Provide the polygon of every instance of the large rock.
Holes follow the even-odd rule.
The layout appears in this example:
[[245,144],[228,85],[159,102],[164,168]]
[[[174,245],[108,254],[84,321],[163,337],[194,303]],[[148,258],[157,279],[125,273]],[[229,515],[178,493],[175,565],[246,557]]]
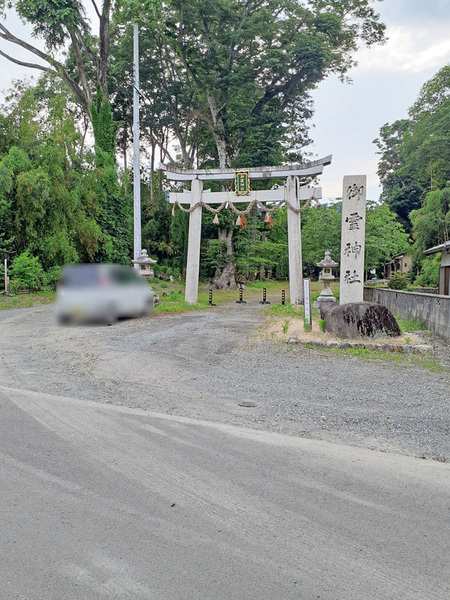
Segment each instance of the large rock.
[[377,303],[361,302],[349,303],[342,306],[327,306],[321,307],[321,317],[324,321],[326,331],[337,335],[342,338],[368,337],[373,338],[401,336],[401,332],[397,322],[392,314],[386,306]]

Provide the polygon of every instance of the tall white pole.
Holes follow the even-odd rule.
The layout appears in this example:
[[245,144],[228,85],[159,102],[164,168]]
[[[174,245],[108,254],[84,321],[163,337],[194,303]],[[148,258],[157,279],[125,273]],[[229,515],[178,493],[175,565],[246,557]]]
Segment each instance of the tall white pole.
[[[134,159],[133,163],[134,175],[134,260],[140,256],[142,248],[141,235],[141,209],[140,186],[140,166],[139,143],[139,52],[138,25],[134,23],[134,46],[133,61],[134,83],[133,106],[133,137]],[[136,263],[135,268],[139,269],[139,265]]]

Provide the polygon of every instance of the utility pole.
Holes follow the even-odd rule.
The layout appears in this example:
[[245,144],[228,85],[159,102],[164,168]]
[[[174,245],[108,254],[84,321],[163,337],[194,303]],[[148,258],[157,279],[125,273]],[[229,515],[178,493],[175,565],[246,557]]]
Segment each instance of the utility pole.
[[[140,256],[142,243],[141,240],[141,208],[140,185],[140,180],[139,127],[139,53],[138,26],[135,22],[134,27],[133,61],[134,83],[133,106],[133,139],[134,159],[133,163],[134,175],[134,183],[133,187],[134,191],[134,261]],[[139,265],[135,263],[135,268],[139,269]]]

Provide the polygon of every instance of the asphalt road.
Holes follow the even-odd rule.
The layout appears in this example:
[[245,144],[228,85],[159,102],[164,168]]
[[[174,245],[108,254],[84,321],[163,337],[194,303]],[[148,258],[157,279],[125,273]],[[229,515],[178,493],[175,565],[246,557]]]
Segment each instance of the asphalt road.
[[[254,428],[230,408],[205,411],[209,419],[132,406],[110,404],[112,391],[91,400],[86,397],[112,376],[102,362],[94,361],[91,388],[80,382],[80,395],[73,381],[86,366],[79,357],[89,348],[94,355],[104,347],[104,335],[109,341],[109,356],[120,337],[124,342],[143,325],[170,337],[171,327],[180,327],[180,319],[121,323],[117,328],[60,330],[50,327],[48,311],[15,311],[0,318],[0,543],[0,599],[5,600],[126,599],[169,600],[291,600],[385,600],[447,600],[450,596],[450,494],[449,465],[365,448]],[[178,376],[171,381],[164,370],[163,379],[172,396],[187,401],[189,390]],[[217,343],[224,351],[210,360],[216,368],[237,341],[235,329]],[[210,355],[212,339],[188,340],[193,353]],[[177,348],[169,364],[185,374],[188,358]],[[258,322],[247,312],[234,324],[238,330],[251,331]],[[121,369],[129,369],[128,383],[140,365],[137,352]],[[54,393],[56,374],[63,383],[63,394]],[[192,398],[198,413],[202,399]],[[52,393],[43,392],[47,378]],[[64,357],[72,356],[72,372]],[[226,328],[217,313],[217,326]],[[169,363],[167,355],[159,368]]]

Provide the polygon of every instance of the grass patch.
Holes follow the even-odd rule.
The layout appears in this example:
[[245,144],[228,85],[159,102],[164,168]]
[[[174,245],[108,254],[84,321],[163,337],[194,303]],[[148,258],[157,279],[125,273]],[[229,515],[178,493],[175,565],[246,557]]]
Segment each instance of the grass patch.
[[294,317],[303,318],[303,306],[296,306],[288,304],[283,305],[281,304],[276,304],[261,308],[261,311],[268,316],[285,317]]
[[154,314],[169,314],[202,310],[208,307],[208,298],[199,298],[198,304],[190,304],[185,301],[184,297],[184,293],[179,293],[172,291],[166,296],[160,296],[158,305],[154,309]]
[[419,322],[409,318],[403,319],[399,317],[395,317],[401,330],[402,334],[411,332],[428,330],[426,326],[423,322]]
[[[417,365],[434,372],[441,372],[443,371],[450,372],[450,370],[437,362],[434,357],[417,355],[408,355],[403,353],[378,351],[367,349],[345,348],[332,348],[320,347],[320,351],[326,352],[332,355],[343,357],[348,356],[355,357],[366,360],[372,360],[388,362],[406,366],[411,365]],[[316,349],[313,344],[305,344],[305,348]]]
[[26,308],[54,303],[56,293],[53,291],[41,291],[39,292],[24,294],[0,294],[0,310],[6,310],[18,308]]

